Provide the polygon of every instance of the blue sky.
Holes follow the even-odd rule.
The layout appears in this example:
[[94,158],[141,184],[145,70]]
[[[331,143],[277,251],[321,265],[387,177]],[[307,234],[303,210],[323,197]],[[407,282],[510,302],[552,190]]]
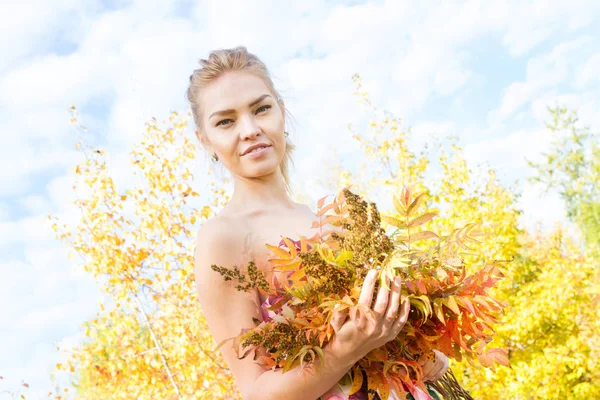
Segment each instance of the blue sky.
[[[357,148],[348,138],[346,126],[363,115],[353,93],[352,74],[360,72],[375,104],[403,118],[406,125],[412,127],[416,143],[429,134],[458,135],[471,166],[488,161],[507,185],[519,179],[524,226],[541,220],[546,227],[564,218],[564,210],[556,194],[543,195],[539,187],[524,182],[529,173],[523,158],[537,159],[550,142],[543,125],[546,107],[560,103],[578,109],[581,121],[598,131],[600,120],[600,8],[595,0],[420,2],[395,0],[374,2],[305,0],[207,1],[133,0],[129,1],[25,0],[0,5],[0,187],[0,288],[4,301],[0,305],[0,377],[0,391],[14,388],[22,378],[31,384],[28,394],[45,394],[52,388],[48,372],[59,359],[55,344],[67,347],[81,339],[81,324],[96,313],[99,293],[91,279],[73,265],[43,218],[50,213],[70,221],[74,219],[71,190],[72,168],[80,158],[73,148],[77,137],[69,123],[68,107],[73,104],[80,110],[82,123],[91,129],[88,140],[109,150],[115,169],[128,169],[127,152],[142,134],[144,122],[153,116],[164,119],[170,110],[187,111],[184,93],[190,72],[212,49],[245,45],[265,61],[299,124],[291,137],[298,147],[293,178],[313,200],[321,196],[313,179],[334,145],[342,162],[350,163]],[[198,189],[203,190],[203,162],[197,163]]]

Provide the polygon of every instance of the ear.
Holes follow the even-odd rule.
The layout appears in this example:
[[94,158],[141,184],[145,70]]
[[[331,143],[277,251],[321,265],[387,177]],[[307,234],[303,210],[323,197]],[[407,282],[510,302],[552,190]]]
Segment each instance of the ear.
[[195,133],[202,147],[208,156],[209,157],[210,157],[214,154],[214,150],[210,144],[209,140],[207,139],[205,135],[201,135],[197,129]]

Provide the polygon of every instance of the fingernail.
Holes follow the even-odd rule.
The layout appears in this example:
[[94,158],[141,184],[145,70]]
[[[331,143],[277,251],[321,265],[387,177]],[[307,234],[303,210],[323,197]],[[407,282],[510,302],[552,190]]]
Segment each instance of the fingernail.
[[397,286],[399,286],[401,283],[401,278],[400,276],[396,276],[394,281]]

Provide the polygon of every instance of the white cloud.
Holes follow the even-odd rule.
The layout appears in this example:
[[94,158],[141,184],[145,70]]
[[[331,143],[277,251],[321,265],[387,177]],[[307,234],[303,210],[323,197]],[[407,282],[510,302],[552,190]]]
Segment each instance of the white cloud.
[[498,123],[509,117],[521,107],[529,102],[544,89],[556,87],[564,82],[573,68],[574,53],[583,47],[592,43],[593,39],[587,35],[573,40],[558,44],[550,52],[531,58],[527,64],[527,73],[525,81],[517,82],[512,83],[506,90],[499,108],[490,113],[490,120],[494,123]]
[[476,143],[470,143],[464,146],[465,157],[471,165],[483,164],[488,163],[495,169],[512,181],[517,178],[529,176],[530,172],[525,160],[527,159],[535,162],[540,160],[541,153],[545,151],[549,147],[548,132],[542,127],[538,129],[528,130],[520,130],[513,133],[503,135],[490,139],[483,140]]
[[594,0],[578,0],[566,2],[561,0],[553,0],[541,2],[532,1],[528,2],[504,2],[507,13],[502,16],[506,19],[501,23],[506,28],[503,41],[507,47],[510,55],[517,57],[521,56],[546,40],[550,38],[552,34],[559,32],[566,34],[588,25],[600,14]]
[[577,69],[575,75],[574,88],[581,90],[593,85],[598,85],[600,82],[600,53],[596,53],[589,57],[587,61]]
[[0,53],[2,57],[0,61],[0,74],[15,66],[24,64],[23,57],[42,52],[47,52],[57,39],[67,39],[72,40],[77,37],[73,33],[79,30],[96,8],[96,1],[56,0],[51,1],[41,0],[28,0],[15,2],[3,1],[0,5]]

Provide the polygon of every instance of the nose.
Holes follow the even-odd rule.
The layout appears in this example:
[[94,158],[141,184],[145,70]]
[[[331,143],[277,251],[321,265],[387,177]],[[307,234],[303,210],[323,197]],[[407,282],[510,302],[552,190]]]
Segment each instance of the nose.
[[253,116],[249,116],[246,118],[242,118],[240,127],[241,131],[240,132],[240,136],[242,140],[251,139],[255,138],[259,134],[261,133],[261,129],[256,120]]

